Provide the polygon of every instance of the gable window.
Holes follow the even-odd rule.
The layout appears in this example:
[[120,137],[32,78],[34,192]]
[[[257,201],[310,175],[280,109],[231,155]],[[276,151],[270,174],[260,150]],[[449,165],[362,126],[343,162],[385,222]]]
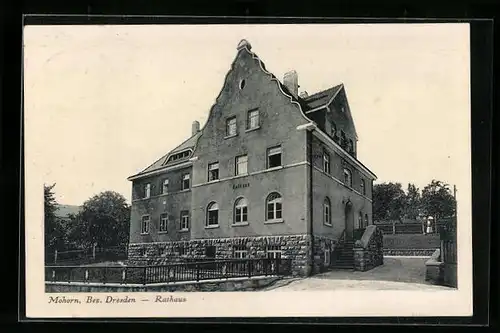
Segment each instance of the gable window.
[[247,174],[248,169],[247,171],[248,156],[247,155],[244,155],[236,157],[236,161],[235,165],[236,165],[235,171],[236,175],[240,175]]
[[341,147],[345,150],[347,150],[347,138],[345,133],[342,129],[341,132]]
[[226,136],[232,136],[236,135],[236,117],[231,117],[226,120]]
[[369,219],[368,214],[365,214],[365,226],[366,228],[369,224]]
[[183,175],[182,181],[182,185],[181,189],[184,190],[189,189],[190,185],[190,175],[188,174],[184,174],[186,175]]
[[266,201],[266,219],[269,220],[278,220],[282,219],[282,198],[280,194],[275,192],[269,194]]
[[168,179],[164,179],[162,185],[162,194],[166,194],[168,193],[169,181]]
[[361,193],[364,195],[366,195],[366,187],[365,180],[363,179],[361,179]]
[[323,171],[328,174],[330,174],[330,155],[325,151],[323,151]]
[[180,230],[184,231],[189,229],[189,212],[187,211],[181,211],[180,224]]
[[282,255],[282,251],[280,246],[278,245],[268,245],[266,249],[267,258],[272,259],[280,259]]
[[206,226],[217,226],[218,224],[218,207],[217,203],[213,202],[209,204],[207,208],[207,213]]
[[344,171],[344,184],[347,186],[352,187],[352,177],[351,172],[350,170],[345,168]]
[[145,184],[144,189],[144,198],[150,198],[151,194],[151,185],[152,184],[149,183]]
[[247,114],[247,129],[254,129],[259,127],[259,111],[257,110],[250,110]]
[[349,139],[348,144],[348,149],[349,153],[354,153],[354,147],[353,140],[351,139]]
[[248,251],[245,245],[237,245],[233,247],[233,256],[234,258],[243,259],[248,257]]
[[275,147],[269,148],[267,152],[267,160],[268,166],[266,167],[271,168],[281,166],[282,160],[281,162],[281,157],[282,153],[281,146],[277,146]]
[[235,224],[242,223],[246,223],[248,220],[248,207],[247,200],[244,198],[239,198],[235,203],[235,211],[234,222]]
[[329,225],[331,225],[331,206],[330,201],[328,197],[326,197],[324,201],[323,207],[324,223],[324,224]]
[[145,215],[142,217],[141,224],[141,234],[147,234],[149,233],[150,221],[150,217],[149,215]]
[[334,139],[335,138],[337,134],[337,130],[336,125],[333,121],[331,124],[331,135]]
[[159,228],[159,232],[167,232],[168,216],[168,214],[164,213],[160,215],[160,221]]
[[212,181],[220,179],[219,178],[219,164],[220,163],[216,162],[208,165],[208,181]]

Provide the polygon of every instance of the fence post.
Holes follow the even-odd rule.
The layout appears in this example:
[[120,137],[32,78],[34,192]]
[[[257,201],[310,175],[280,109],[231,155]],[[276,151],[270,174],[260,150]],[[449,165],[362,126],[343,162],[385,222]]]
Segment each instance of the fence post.
[[248,260],[247,262],[248,276],[250,279],[251,275],[251,261],[250,259],[246,259]]
[[54,256],[54,264],[57,263],[57,259],[58,253],[57,249],[55,249]]
[[200,267],[199,263],[196,263],[196,281],[198,282],[200,279]]
[[92,256],[93,260],[95,260],[96,250],[96,245],[98,244],[94,243],[93,245],[92,252]]
[[392,225],[392,230],[393,232],[391,233],[396,234],[395,220],[394,222],[393,220]]
[[143,284],[146,285],[147,280],[146,276],[147,272],[147,266],[144,266],[143,277]]

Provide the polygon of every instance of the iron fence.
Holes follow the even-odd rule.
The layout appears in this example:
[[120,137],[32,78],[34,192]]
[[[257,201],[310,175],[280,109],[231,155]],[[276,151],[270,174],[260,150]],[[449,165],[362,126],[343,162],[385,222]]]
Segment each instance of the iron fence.
[[60,282],[106,283],[129,284],[147,284],[206,280],[245,277],[277,275],[282,276],[291,275],[291,259],[263,258],[261,259],[239,259],[187,262],[164,265],[109,267],[67,266],[45,266],[45,281]]

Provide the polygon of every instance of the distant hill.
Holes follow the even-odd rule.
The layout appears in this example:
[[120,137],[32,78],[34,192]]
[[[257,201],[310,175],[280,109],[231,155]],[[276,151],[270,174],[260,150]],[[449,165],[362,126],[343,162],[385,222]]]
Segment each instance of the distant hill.
[[73,205],[69,205],[59,204],[55,214],[60,218],[66,219],[71,214],[75,214],[75,215],[79,213],[82,207],[81,206]]

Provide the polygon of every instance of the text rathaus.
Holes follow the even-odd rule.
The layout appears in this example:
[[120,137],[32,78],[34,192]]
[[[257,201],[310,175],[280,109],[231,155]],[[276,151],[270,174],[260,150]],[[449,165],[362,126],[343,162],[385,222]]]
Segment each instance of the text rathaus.
[[250,42],[243,40],[237,45],[237,53],[214,105],[210,109],[206,124],[201,128],[197,121],[193,121],[191,137],[142,171],[128,178],[132,183],[132,203],[129,250],[129,263],[162,264],[187,258],[212,258],[216,259],[278,257],[291,259],[294,274],[306,275],[334,265],[332,258],[340,245],[354,242],[357,232],[372,224],[372,187],[376,176],[357,159],[357,136],[343,83],[308,96],[307,92],[298,93],[298,77],[295,71],[286,72],[282,83],[266,69],[264,64],[251,49]]

